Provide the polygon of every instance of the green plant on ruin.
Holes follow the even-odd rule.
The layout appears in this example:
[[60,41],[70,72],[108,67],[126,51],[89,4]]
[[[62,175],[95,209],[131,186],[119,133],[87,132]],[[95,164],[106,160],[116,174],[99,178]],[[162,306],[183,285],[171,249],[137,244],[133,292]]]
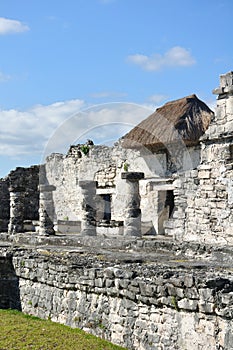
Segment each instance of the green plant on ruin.
[[125,172],[128,172],[129,168],[129,164],[128,163],[124,163],[123,168]]
[[106,256],[102,254],[98,254],[97,256],[96,254],[97,259],[100,261],[106,261]]
[[82,152],[84,155],[88,155],[89,153],[90,148],[89,145],[84,145],[86,144],[82,145],[81,144],[80,148]]
[[104,324],[100,323],[99,322],[98,326],[100,329],[104,330],[108,329],[107,328]]
[[173,307],[174,307],[177,312],[181,311],[180,310],[178,306],[178,305],[177,301],[176,296],[172,296],[171,299],[171,303]]
[[97,327],[103,330],[105,330],[108,328],[102,323],[102,319],[97,318],[94,320],[94,324],[96,328]]

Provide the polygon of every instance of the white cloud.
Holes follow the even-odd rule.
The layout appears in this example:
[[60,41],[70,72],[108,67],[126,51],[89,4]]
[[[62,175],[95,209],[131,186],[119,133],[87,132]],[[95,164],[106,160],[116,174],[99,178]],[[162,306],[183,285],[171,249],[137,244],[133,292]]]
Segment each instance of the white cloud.
[[126,133],[143,119],[150,115],[152,110],[140,105],[125,103],[114,103],[102,104],[83,110],[86,104],[82,101],[77,99],[61,102],[57,102],[50,105],[37,105],[25,111],[20,111],[15,109],[7,110],[0,110],[0,155],[15,158],[38,156],[47,155],[53,152],[57,152],[66,153],[70,144],[84,142],[89,138],[93,139],[95,143],[102,143],[106,144],[110,141],[116,140]]
[[11,79],[11,77],[10,76],[5,74],[1,72],[0,73],[0,83],[5,82]]
[[3,35],[17,33],[21,33],[29,30],[29,27],[21,22],[20,21],[6,18],[0,17],[0,35]]
[[80,143],[86,142],[87,139],[92,139],[95,144],[111,144],[127,133],[131,129],[142,120],[149,116],[154,111],[142,105],[143,106],[127,103],[109,103],[107,104],[101,104],[82,111],[73,116],[60,125],[56,130],[50,139],[44,151],[44,157],[54,152],[58,152],[65,153],[70,145]]
[[69,100],[71,101],[59,102],[47,106],[39,105],[35,106],[28,110],[24,111],[20,111],[15,109],[7,110],[0,110],[0,155],[17,156],[19,157],[24,155],[41,154],[44,148],[46,143],[56,128],[68,118],[82,108],[84,103],[80,100]]
[[128,62],[138,65],[145,70],[150,71],[156,71],[160,70],[165,67],[180,66],[191,66],[196,62],[189,51],[183,47],[175,46],[169,50],[163,55],[157,53],[150,56],[139,54],[131,55],[127,57]]

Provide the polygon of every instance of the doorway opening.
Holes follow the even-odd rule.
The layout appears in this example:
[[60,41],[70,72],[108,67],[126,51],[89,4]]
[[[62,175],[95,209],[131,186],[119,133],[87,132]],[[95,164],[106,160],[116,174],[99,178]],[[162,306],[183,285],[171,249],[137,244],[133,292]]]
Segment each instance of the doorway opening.
[[165,207],[168,207],[169,218],[171,218],[175,205],[174,200],[174,194],[173,190],[168,190],[166,196]]

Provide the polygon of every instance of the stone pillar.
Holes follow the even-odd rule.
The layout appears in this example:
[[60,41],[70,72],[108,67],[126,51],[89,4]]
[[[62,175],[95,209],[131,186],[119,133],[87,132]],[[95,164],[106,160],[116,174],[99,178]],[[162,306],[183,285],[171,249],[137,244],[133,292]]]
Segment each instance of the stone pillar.
[[39,185],[39,190],[40,194],[39,199],[39,224],[40,222],[39,230],[39,234],[42,235],[53,235],[55,234],[53,221],[54,221],[54,207],[53,196],[52,192],[56,189],[56,187],[52,185]]
[[126,207],[124,215],[124,236],[136,236],[141,237],[141,214],[140,203],[139,184],[139,180],[144,178],[144,173],[140,172],[125,172],[121,174],[121,178],[125,180],[124,188],[125,202],[125,207]]
[[96,207],[95,202],[96,198],[96,181],[91,181],[86,180],[82,181],[78,181],[80,182],[78,183],[81,188],[83,197],[82,206],[83,212],[82,210],[81,227],[81,234],[84,236],[96,236]]
[[25,188],[16,186],[18,187],[11,187],[9,188],[10,196],[10,219],[8,227],[8,233],[11,235],[18,233],[23,232],[24,211],[25,190]]

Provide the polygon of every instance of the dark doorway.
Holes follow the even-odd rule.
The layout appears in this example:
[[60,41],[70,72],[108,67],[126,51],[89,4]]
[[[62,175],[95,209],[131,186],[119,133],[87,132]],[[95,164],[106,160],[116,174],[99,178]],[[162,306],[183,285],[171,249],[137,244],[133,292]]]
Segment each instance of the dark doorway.
[[175,204],[174,201],[174,194],[173,190],[168,190],[166,196],[165,207],[169,207],[169,218],[171,217],[174,209]]
[[109,194],[103,194],[102,197],[104,201],[104,205],[103,220],[110,221],[111,219],[111,195]]

